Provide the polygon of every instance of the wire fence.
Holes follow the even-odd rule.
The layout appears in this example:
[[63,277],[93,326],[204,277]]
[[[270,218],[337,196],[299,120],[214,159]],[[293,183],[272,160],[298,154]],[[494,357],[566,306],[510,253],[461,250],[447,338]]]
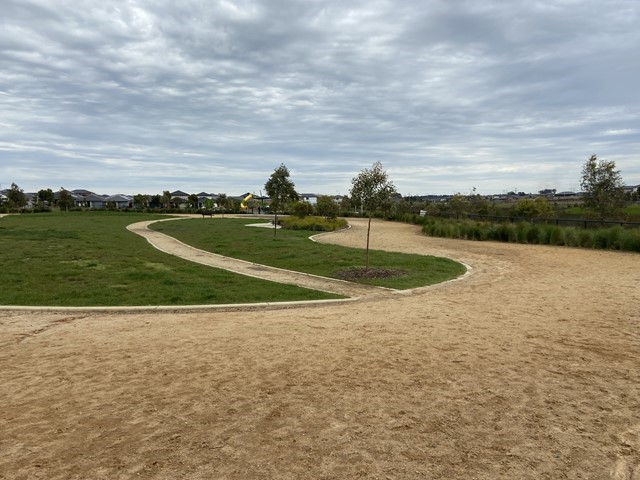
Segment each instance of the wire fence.
[[534,224],[547,224],[561,226],[572,226],[586,229],[591,228],[604,228],[618,226],[625,228],[636,228],[640,227],[640,222],[612,221],[585,219],[557,218],[532,218],[509,216],[498,216],[488,215],[470,214],[458,217],[450,214],[442,216],[450,218],[466,218],[475,220],[488,221],[499,223],[513,223],[528,222]]

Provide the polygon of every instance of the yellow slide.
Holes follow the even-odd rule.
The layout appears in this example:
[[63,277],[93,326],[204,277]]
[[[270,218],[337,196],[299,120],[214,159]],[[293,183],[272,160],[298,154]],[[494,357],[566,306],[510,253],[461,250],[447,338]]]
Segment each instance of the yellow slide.
[[252,194],[248,194],[241,202],[241,208],[244,209],[248,209],[248,207],[246,204],[246,202],[252,198]]

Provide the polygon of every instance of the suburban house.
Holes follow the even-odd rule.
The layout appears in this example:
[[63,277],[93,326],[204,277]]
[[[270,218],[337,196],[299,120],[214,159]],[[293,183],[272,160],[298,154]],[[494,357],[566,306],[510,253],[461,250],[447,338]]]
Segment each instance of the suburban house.
[[203,191],[197,194],[198,200],[198,208],[204,208],[205,201],[209,200],[213,200],[216,206],[217,206],[218,195],[217,194],[207,193]]
[[105,201],[107,206],[112,205],[118,209],[122,209],[132,207],[133,201],[132,197],[120,194],[116,194],[118,195],[113,195],[106,198]]
[[180,190],[176,190],[176,191],[170,193],[172,199],[173,198],[179,198],[185,201],[188,199],[189,195],[189,194],[185,192]]
[[317,194],[309,193],[300,193],[299,196],[300,200],[308,203],[312,205],[318,204],[317,203],[318,196]]
[[98,209],[105,208],[105,197],[91,193],[83,197],[80,201],[76,200],[76,205],[80,206],[84,206],[89,208]]
[[[90,191],[82,189],[77,189],[69,192],[74,201],[75,207],[97,209],[112,208],[123,209],[132,207],[133,203],[133,197],[119,194],[117,195],[100,195]],[[54,192],[54,203],[57,203],[60,197],[60,192]]]

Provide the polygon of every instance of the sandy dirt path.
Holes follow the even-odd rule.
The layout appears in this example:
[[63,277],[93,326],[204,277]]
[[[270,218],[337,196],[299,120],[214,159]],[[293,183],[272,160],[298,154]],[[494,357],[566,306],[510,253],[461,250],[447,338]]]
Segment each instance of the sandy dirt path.
[[[213,267],[227,270],[244,275],[281,283],[299,285],[312,289],[340,294],[349,297],[358,298],[373,295],[390,294],[393,290],[374,286],[358,284],[340,280],[281,269],[227,257],[195,248],[163,233],[149,229],[148,226],[158,221],[154,220],[135,223],[128,226],[128,230],[147,239],[150,244],[159,250],[171,255],[178,256],[194,262]],[[162,221],[177,221],[181,218],[170,218]]]
[[[549,247],[454,241],[422,237],[414,226],[376,221],[373,230],[373,248],[447,256],[471,265],[473,273],[467,279],[413,292],[338,305],[273,310],[129,313],[0,312],[0,479],[178,479],[471,479],[640,479],[640,255]],[[320,238],[325,242],[363,246],[363,223],[355,222],[351,230]]]

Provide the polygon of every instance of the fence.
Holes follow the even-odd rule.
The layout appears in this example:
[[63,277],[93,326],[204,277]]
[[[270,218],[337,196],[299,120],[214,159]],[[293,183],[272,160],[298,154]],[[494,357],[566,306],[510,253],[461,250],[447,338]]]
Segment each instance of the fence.
[[[465,218],[486,221],[490,221],[496,223],[513,223],[528,222],[534,224],[553,224],[559,226],[571,226],[583,228],[603,228],[617,226],[621,226],[625,228],[636,228],[640,227],[640,222],[612,221],[581,219],[545,218],[528,218],[522,217],[500,216],[469,214],[462,216]],[[453,215],[442,215],[449,218],[460,218]]]

